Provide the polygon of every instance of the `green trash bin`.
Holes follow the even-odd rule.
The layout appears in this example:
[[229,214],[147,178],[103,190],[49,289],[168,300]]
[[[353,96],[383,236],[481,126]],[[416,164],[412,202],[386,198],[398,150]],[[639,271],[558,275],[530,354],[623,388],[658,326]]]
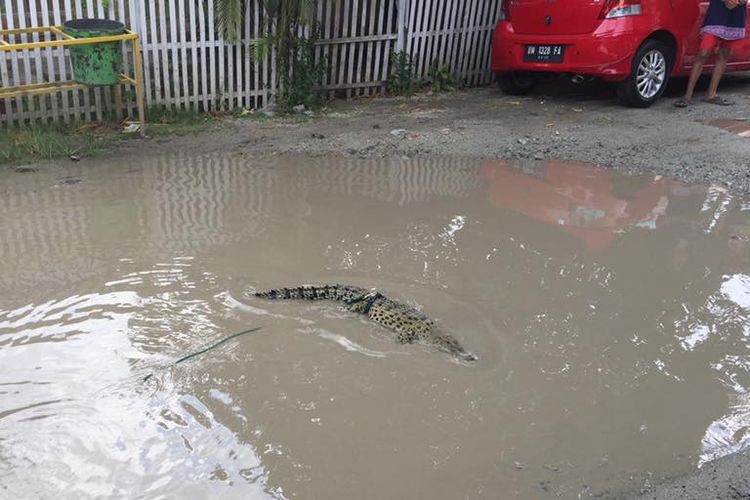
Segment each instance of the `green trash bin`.
[[[75,80],[80,83],[93,86],[105,86],[115,84],[119,82],[122,69],[122,57],[121,42],[109,42],[70,46],[70,52]],[[87,38],[120,35],[125,33],[125,27],[123,23],[105,19],[75,19],[63,23],[63,32],[75,38]]]

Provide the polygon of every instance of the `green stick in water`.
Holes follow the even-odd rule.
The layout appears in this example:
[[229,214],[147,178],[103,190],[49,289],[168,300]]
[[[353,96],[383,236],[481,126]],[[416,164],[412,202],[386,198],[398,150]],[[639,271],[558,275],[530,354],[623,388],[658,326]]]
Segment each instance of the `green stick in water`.
[[[262,327],[256,327],[248,330],[233,334],[199,351],[192,353],[181,358],[174,362],[169,366],[173,366],[205,353],[235,338],[258,331]],[[146,376],[143,380],[145,382],[153,376],[153,373]]]

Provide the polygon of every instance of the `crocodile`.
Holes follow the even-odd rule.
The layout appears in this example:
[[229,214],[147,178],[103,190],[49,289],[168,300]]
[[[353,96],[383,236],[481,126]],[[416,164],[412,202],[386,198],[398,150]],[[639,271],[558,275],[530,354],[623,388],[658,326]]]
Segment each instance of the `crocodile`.
[[329,300],[343,303],[349,311],[367,316],[371,321],[397,332],[396,341],[402,344],[418,342],[428,345],[464,361],[477,361],[476,356],[465,350],[454,337],[440,330],[434,321],[412,307],[405,304],[388,298],[379,292],[359,287],[336,284],[315,286],[311,285],[252,292],[255,297],[273,300]]

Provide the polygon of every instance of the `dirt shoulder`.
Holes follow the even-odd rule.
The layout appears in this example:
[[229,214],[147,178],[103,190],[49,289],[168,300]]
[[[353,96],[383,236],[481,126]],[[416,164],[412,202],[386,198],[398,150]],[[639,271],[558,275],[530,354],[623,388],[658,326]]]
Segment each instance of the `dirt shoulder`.
[[750,140],[708,124],[711,120],[726,119],[750,120],[750,75],[730,75],[723,86],[723,94],[736,102],[734,106],[725,107],[701,103],[686,109],[676,109],[672,103],[682,90],[679,85],[674,86],[665,98],[650,109],[628,109],[617,104],[611,88],[596,84],[573,85],[562,81],[550,81],[532,96],[518,98],[505,96],[492,87],[431,96],[421,95],[409,98],[383,98],[333,103],[316,116],[267,120],[228,120],[198,135],[150,141],[146,147],[138,141],[124,146],[135,154],[152,154],[159,150],[206,152],[216,150],[230,150],[242,155],[259,156],[288,153],[314,155],[334,154],[361,157],[381,157],[431,155],[452,155],[467,157],[543,160],[556,159],[585,162],[629,171],[667,175],[684,181],[721,184],[738,193],[750,193]]

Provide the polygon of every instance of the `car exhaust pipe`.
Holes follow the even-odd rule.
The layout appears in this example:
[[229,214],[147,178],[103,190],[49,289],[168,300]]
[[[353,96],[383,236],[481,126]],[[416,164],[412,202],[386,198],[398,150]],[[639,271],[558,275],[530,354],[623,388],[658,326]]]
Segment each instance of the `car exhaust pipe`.
[[574,75],[572,76],[571,77],[571,82],[575,84],[580,84],[584,83],[585,79],[586,78],[582,75]]

